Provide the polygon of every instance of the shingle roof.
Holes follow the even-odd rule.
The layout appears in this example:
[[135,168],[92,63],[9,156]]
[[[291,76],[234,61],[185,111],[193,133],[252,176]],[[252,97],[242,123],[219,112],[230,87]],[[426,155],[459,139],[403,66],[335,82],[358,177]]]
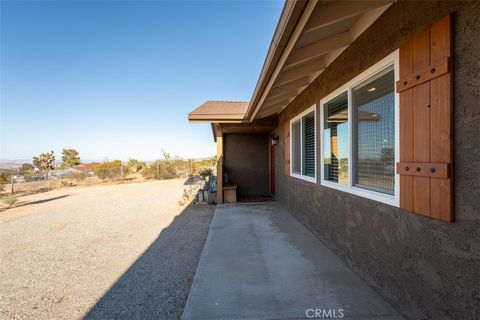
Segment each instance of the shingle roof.
[[250,102],[238,101],[207,101],[189,113],[188,118],[191,121],[205,121],[234,120],[241,120],[243,119],[248,106]]

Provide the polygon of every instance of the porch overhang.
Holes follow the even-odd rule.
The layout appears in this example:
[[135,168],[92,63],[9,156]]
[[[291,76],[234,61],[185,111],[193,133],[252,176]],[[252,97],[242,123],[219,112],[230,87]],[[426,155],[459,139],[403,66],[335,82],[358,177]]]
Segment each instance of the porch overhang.
[[[245,118],[250,120],[271,116],[279,113],[305,89],[357,38],[379,17],[383,14],[394,1],[384,0],[345,1],[341,0],[325,1],[295,1],[286,1],[285,7],[276,30],[261,73],[251,100],[245,114]],[[303,8],[300,15],[295,14],[295,9],[303,4]],[[276,39],[288,39],[288,41],[281,41],[277,42]]]
[[226,123],[234,123],[249,122],[243,118],[249,103],[248,102],[234,101],[207,101],[201,105],[188,114],[188,118],[189,122]]
[[278,125],[278,120],[276,116],[261,119],[257,119],[247,123],[243,122],[233,123],[234,122],[226,123],[211,123],[213,136],[216,143],[216,137],[220,134],[262,134],[262,133],[266,134],[272,132]]

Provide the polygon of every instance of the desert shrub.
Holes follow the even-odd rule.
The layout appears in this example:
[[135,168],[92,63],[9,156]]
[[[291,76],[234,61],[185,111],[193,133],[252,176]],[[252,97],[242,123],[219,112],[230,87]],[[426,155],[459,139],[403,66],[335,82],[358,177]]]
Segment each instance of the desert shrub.
[[70,187],[75,186],[75,184],[67,181],[61,181],[61,187]]
[[194,175],[199,175],[203,171],[204,176],[208,176],[213,173],[211,168],[215,167],[216,163],[216,156],[200,160],[186,160],[176,156],[173,157],[168,153],[162,150],[164,159],[145,165],[142,171],[143,177],[147,179],[171,179],[177,177],[185,176],[190,173]]
[[[97,177],[101,179],[102,180],[116,180],[121,178],[122,170],[122,164],[120,160],[113,160],[115,161],[105,162],[101,163],[97,165],[95,170]],[[123,166],[123,174],[127,174],[127,167]]]
[[156,173],[156,165],[155,163],[151,163],[146,165],[141,172],[142,176],[146,179],[153,179],[157,178]]
[[147,179],[171,179],[176,177],[177,169],[174,162],[166,160],[161,160],[163,161],[154,162],[146,166],[142,171],[142,176]]
[[22,174],[33,174],[34,172],[35,167],[31,164],[28,163],[24,163],[19,167],[18,171]]
[[188,167],[188,162],[178,158],[174,158],[168,153],[162,150],[164,158],[163,160],[159,160],[148,165],[143,169],[142,174],[144,178],[149,179],[171,179],[177,176],[178,169],[185,165],[186,162]]
[[3,200],[4,203],[9,207],[13,205],[18,202],[18,199],[15,197],[11,198],[8,198]]
[[9,176],[4,172],[0,172],[0,192],[4,190],[6,186],[9,182]]
[[146,166],[145,162],[141,161],[131,158],[129,158],[129,159],[126,166],[128,167],[131,172],[137,172],[141,170]]
[[213,175],[213,172],[211,168],[201,168],[199,174],[204,178],[205,178],[209,176]]
[[198,161],[199,166],[202,167],[214,167],[216,164],[217,163],[216,156],[214,156],[212,157]]

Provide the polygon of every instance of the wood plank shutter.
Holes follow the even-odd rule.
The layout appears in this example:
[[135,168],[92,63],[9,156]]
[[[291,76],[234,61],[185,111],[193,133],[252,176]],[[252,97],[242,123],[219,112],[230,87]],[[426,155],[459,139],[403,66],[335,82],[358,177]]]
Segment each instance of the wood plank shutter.
[[400,49],[400,79],[397,83],[397,90],[400,94],[400,163],[397,163],[397,171],[400,175],[400,207],[406,210],[446,221],[451,223],[453,216],[453,197],[452,178],[453,150],[452,73],[452,16],[449,15],[405,44]]
[[290,121],[286,121],[284,125],[284,172],[286,176],[290,175]]

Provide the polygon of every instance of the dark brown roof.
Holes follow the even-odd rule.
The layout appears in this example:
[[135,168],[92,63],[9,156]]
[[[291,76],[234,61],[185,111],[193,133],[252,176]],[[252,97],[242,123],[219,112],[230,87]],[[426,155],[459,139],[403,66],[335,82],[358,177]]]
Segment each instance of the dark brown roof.
[[249,102],[237,101],[207,101],[189,113],[188,117],[189,121],[199,121],[210,122],[223,121],[221,122],[230,121],[239,121],[243,120],[246,111],[249,104]]

